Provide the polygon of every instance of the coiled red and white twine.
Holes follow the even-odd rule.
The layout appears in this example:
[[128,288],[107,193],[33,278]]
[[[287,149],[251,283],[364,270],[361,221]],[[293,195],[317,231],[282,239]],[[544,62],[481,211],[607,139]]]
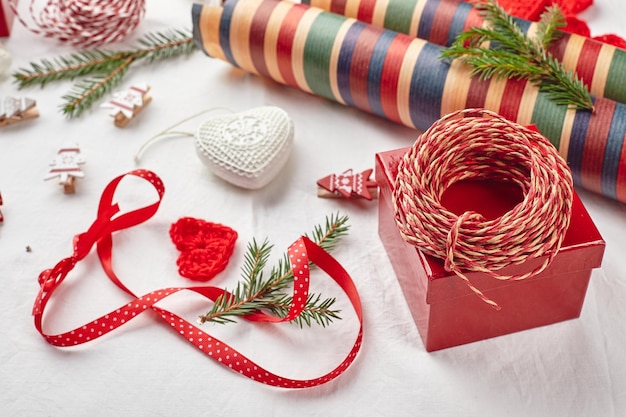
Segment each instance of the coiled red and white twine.
[[[499,306],[472,284],[465,274],[468,270],[482,272],[501,280],[521,280],[539,273],[548,267],[559,250],[570,222],[573,194],[572,178],[568,166],[551,143],[539,133],[505,119],[495,113],[481,109],[466,109],[449,114],[436,122],[418,138],[416,142],[399,163],[393,199],[396,223],[403,238],[426,254],[443,259],[445,269],[463,279],[470,289],[484,301],[499,310]],[[517,184],[523,192],[523,200],[499,218],[488,220],[478,213],[469,211],[457,216],[441,204],[442,195],[451,184],[465,180],[493,180]],[[533,270],[517,275],[503,275],[498,272],[503,268],[545,256],[545,260]]]
[[118,41],[127,36],[140,22],[145,12],[145,0],[46,0],[42,2],[31,0],[28,9],[32,22],[27,22],[17,8],[17,0],[11,0],[10,4],[13,11],[21,23],[32,32],[43,36],[56,39],[74,46],[88,48]]

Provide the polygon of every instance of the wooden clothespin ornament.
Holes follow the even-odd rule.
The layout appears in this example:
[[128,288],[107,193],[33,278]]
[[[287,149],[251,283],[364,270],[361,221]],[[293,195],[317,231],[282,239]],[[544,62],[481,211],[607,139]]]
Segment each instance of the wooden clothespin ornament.
[[51,167],[48,174],[44,178],[45,181],[54,178],[58,178],[58,183],[62,185],[66,194],[73,194],[75,191],[75,184],[76,178],[83,178],[84,174],[80,166],[85,163],[84,159],[80,154],[80,149],[76,144],[59,149],[57,155],[51,164]]
[[328,198],[340,198],[355,199],[360,198],[370,200],[378,197],[378,192],[377,183],[369,178],[372,173],[373,169],[368,169],[359,173],[353,174],[353,169],[349,169],[340,174],[332,174],[320,179],[317,181],[318,189],[317,197]]
[[0,100],[0,127],[6,126],[35,118],[40,115],[36,106],[36,101],[28,98],[22,98],[6,97]]
[[126,90],[119,92],[113,94],[113,99],[101,105],[101,107],[111,109],[110,114],[114,119],[114,125],[121,128],[124,127],[134,118],[151,102],[152,98],[148,94],[150,88],[146,83],[135,85],[130,87]]

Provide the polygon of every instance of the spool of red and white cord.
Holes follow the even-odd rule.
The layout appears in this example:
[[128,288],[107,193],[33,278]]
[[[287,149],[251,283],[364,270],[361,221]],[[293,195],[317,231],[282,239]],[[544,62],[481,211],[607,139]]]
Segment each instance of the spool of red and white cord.
[[[449,114],[436,122],[422,134],[400,162],[393,199],[396,222],[403,239],[419,248],[424,253],[444,260],[446,270],[459,276],[482,300],[499,310],[498,305],[472,284],[465,274],[469,271],[481,272],[501,280],[519,280],[533,276],[546,269],[560,248],[570,222],[573,194],[572,178],[568,166],[551,143],[539,133],[505,119],[493,112],[481,109],[466,109]],[[514,184],[521,188],[523,199],[509,211],[494,219],[487,219],[477,212],[467,211],[458,215],[447,209],[441,202],[443,194],[453,183],[467,180],[489,180]],[[544,261],[534,269],[518,275],[502,275],[500,270],[508,266],[521,264],[530,259],[544,257]]]
[[[76,47],[89,48],[122,40],[138,26],[145,13],[145,0],[30,0],[27,14],[17,6],[17,0],[12,0],[10,4],[19,21],[27,28],[34,33],[66,43]],[[28,22],[24,16],[29,15]]]

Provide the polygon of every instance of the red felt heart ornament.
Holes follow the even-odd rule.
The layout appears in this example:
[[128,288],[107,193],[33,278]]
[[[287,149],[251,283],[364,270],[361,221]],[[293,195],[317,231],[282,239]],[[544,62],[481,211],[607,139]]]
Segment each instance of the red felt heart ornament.
[[234,250],[235,243],[238,236],[236,231],[227,226],[189,217],[184,217],[173,223],[170,229],[170,236],[177,249],[181,252],[176,262],[181,276],[198,281],[208,281],[225,269]]

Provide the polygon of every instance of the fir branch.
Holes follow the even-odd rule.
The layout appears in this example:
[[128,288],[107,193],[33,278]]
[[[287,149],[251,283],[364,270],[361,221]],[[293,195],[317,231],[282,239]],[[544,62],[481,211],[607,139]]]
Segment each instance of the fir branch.
[[138,40],[138,46],[134,49],[122,51],[109,51],[97,49],[77,52],[69,55],[50,59],[43,59],[37,63],[31,63],[29,68],[20,69],[12,75],[19,89],[35,85],[43,87],[49,83],[62,80],[73,80],[80,77],[90,76],[90,78],[77,82],[69,93],[62,98],[66,102],[60,106],[63,113],[69,117],[76,117],[89,108],[105,94],[110,92],[114,87],[120,83],[131,65],[142,60],[148,63],[188,54],[196,49],[191,35],[187,32],[173,29],[163,33],[159,32],[148,34]]
[[76,78],[92,74],[105,74],[111,72],[118,67],[121,63],[133,54],[129,52],[124,52],[112,53],[96,49],[94,50],[77,52],[65,57],[58,57],[51,60],[47,59],[43,59],[38,63],[31,63],[29,68],[17,70],[13,75],[19,89],[39,84],[42,88],[47,84],[55,81],[64,80],[72,80]]
[[93,78],[79,81],[69,93],[61,98],[66,102],[62,106],[62,112],[69,117],[77,117],[84,111],[92,106],[94,102],[98,100],[110,91],[122,81],[123,77],[132,63],[132,58],[127,58],[126,60],[119,63],[118,67],[112,70],[106,77],[100,78]]
[[[291,296],[285,292],[287,288],[293,281],[293,275],[288,256],[286,252],[279,260],[277,265],[272,268],[268,279],[263,279],[263,272],[273,247],[267,240],[260,245],[254,240],[249,244],[242,268],[242,276],[243,280],[238,283],[234,291],[226,295],[218,297],[211,309],[206,314],[199,317],[199,323],[212,322],[223,324],[235,321],[231,317],[241,316],[255,312],[265,310],[279,317],[285,317],[291,306]],[[314,322],[323,326],[330,324],[334,319],[339,319],[339,311],[332,308],[335,302],[334,298],[321,299],[320,295],[310,293],[303,312],[293,321],[302,327],[305,323],[308,327]],[[348,232],[347,216],[332,215],[326,218],[325,227],[317,226],[313,230],[311,239],[327,251],[331,251],[340,238]]]
[[566,21],[558,6],[549,6],[542,15],[537,25],[536,36],[535,42],[546,51],[549,47],[551,42],[557,39],[562,35],[558,30],[558,29],[566,26]]
[[183,31],[177,30],[172,30],[167,33],[149,33],[137,41],[143,47],[139,50],[142,52],[137,55],[137,59],[144,59],[149,63],[159,60],[169,59],[176,56],[186,55],[192,52],[195,48],[195,44],[191,35]]
[[559,28],[563,26],[565,21],[560,9],[556,6],[548,8],[542,15],[537,27],[537,36],[533,39],[525,34],[518,24],[494,0],[485,0],[476,6],[484,17],[487,27],[474,27],[460,34],[452,45],[442,51],[441,59],[459,59],[472,67],[472,76],[477,76],[482,79],[497,78],[509,78],[526,79],[538,86],[540,91],[544,92],[557,104],[583,109],[593,110],[593,104],[590,93],[583,82],[573,71],[569,71],[546,50],[550,44],[560,35]]
[[[335,298],[329,298],[321,300],[321,294],[309,294],[305,308],[302,312],[294,321],[302,328],[306,324],[309,328],[313,322],[324,327],[332,323],[333,319],[341,319],[338,310],[333,310],[332,307],[336,300]],[[273,314],[279,317],[285,317],[290,309],[294,297],[285,295],[272,302],[268,301],[265,307]]]

